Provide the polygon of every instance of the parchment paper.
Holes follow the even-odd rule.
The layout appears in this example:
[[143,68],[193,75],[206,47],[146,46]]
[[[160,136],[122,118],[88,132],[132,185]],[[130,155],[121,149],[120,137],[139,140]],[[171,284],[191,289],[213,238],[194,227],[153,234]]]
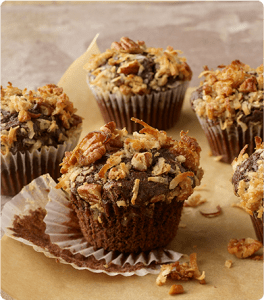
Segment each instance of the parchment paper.
[[[238,202],[238,198],[233,194],[233,188],[230,181],[232,170],[230,165],[215,161],[213,157],[209,155],[209,146],[195,115],[190,108],[189,100],[190,94],[193,88],[189,88],[186,95],[181,116],[177,124],[166,133],[174,138],[179,139],[180,130],[189,131],[189,135],[196,137],[202,149],[201,158],[201,165],[205,172],[200,189],[194,192],[207,199],[207,203],[195,208],[184,208],[181,222],[187,227],[180,227],[176,237],[168,247],[178,252],[188,254],[196,252],[200,270],[205,272],[207,284],[202,285],[195,281],[177,282],[168,280],[166,284],[160,287],[155,284],[156,276],[151,274],[142,277],[134,276],[127,278],[120,276],[111,277],[105,274],[95,274],[85,270],[83,271],[77,270],[68,265],[58,263],[53,259],[45,257],[42,253],[35,252],[32,248],[10,238],[4,236],[1,243],[2,289],[16,300],[48,300],[116,299],[145,299],[172,299],[168,292],[172,284],[183,284],[185,294],[174,296],[183,299],[206,299],[210,300],[215,299],[235,300],[248,299],[253,300],[263,298],[263,262],[250,259],[239,259],[227,252],[227,244],[231,238],[244,238],[249,237],[256,238],[249,216],[242,209],[231,207],[232,203]],[[65,91],[78,109],[78,113],[85,118],[82,137],[90,131],[95,130],[104,124],[96,103],[86,84],[85,73],[82,68],[90,55],[99,51],[94,43],[91,48],[72,64],[63,76],[58,85],[63,87]],[[199,211],[211,208],[213,211],[218,204],[222,207],[222,214],[214,218],[204,218]],[[224,265],[226,260],[233,260],[233,267],[229,269]]]

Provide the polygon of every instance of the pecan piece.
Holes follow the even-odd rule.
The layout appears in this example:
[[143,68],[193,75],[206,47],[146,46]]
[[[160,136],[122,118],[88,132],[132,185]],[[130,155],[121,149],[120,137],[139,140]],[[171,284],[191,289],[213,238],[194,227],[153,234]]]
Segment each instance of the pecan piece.
[[78,193],[81,198],[88,201],[90,203],[94,203],[92,204],[99,202],[101,199],[101,189],[102,189],[101,185],[97,184],[92,184],[84,183],[84,184],[78,187],[77,190]]
[[119,43],[117,42],[113,42],[111,46],[111,49],[114,49],[120,52],[126,52],[134,54],[139,53],[143,53],[143,49],[140,48],[139,44],[136,43],[132,40],[127,37],[122,37]]
[[134,60],[135,61],[129,62],[124,63],[118,68],[117,73],[122,73],[127,75],[130,74],[137,74],[140,66],[140,63],[138,61]]
[[241,92],[245,93],[256,92],[257,90],[257,85],[258,83],[256,78],[252,76],[253,77],[251,77],[247,79],[240,85],[239,90]]

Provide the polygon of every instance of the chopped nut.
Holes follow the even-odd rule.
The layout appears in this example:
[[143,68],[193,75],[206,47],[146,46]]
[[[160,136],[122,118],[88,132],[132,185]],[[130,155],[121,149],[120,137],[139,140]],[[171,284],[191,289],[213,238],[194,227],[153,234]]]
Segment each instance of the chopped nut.
[[77,188],[77,191],[79,195],[82,199],[86,200],[90,203],[99,202],[101,199],[101,185],[97,184],[91,184],[85,183]]
[[146,152],[142,153],[138,153],[134,154],[133,159],[132,157],[131,163],[134,168],[140,171],[146,171],[149,166],[151,165],[152,161],[152,154],[149,152]]
[[130,74],[137,74],[139,69],[140,65],[138,61],[135,60],[131,62],[127,62],[123,64],[118,68],[117,73]]
[[262,243],[258,241],[251,238],[243,238],[243,239],[236,240],[238,239],[231,239],[228,244],[228,251],[230,254],[234,254],[236,257],[241,258],[246,258],[252,255],[256,252],[262,247],[263,247]]
[[170,296],[171,295],[180,294],[184,293],[184,290],[182,285],[178,285],[174,284],[175,285],[172,285],[169,291]]
[[161,270],[156,280],[157,285],[161,285],[165,284],[167,278],[171,278],[173,280],[182,280],[184,281],[189,280],[193,278],[203,283],[205,282],[205,271],[201,274],[198,268],[197,261],[197,257],[196,253],[192,253],[190,256],[190,262],[188,263],[184,263],[180,264],[178,261],[170,264],[165,264],[161,266]]
[[225,261],[225,265],[227,268],[231,268],[233,264],[232,260],[227,260]]
[[148,181],[152,181],[158,183],[164,184],[168,184],[168,179],[163,177],[158,176],[156,177],[148,177]]

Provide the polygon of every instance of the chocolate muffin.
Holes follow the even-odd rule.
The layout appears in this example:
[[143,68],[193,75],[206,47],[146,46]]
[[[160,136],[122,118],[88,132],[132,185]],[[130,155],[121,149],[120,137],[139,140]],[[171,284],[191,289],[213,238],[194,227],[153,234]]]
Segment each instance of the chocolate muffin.
[[204,72],[200,73],[200,77],[205,76],[205,80],[201,82],[200,87],[191,95],[191,103],[192,107],[195,112],[208,140],[213,156],[221,156],[221,161],[228,163],[232,163],[233,159],[239,155],[239,153],[246,144],[248,145],[246,151],[249,155],[253,153],[255,145],[254,140],[254,136],[263,136],[263,64],[256,69],[251,68],[247,65],[242,63],[237,59],[227,66],[219,65],[220,70],[210,70],[206,66]]
[[256,149],[254,153],[249,156],[245,152],[247,146],[244,147],[237,158],[233,161],[232,165],[234,172],[232,179],[235,194],[241,198],[240,206],[249,213],[258,239],[263,243],[263,188],[264,180],[263,182],[264,166],[264,146],[260,137],[255,137],[256,145]]
[[115,121],[119,129],[126,127],[129,133],[140,129],[140,126],[130,121],[132,116],[141,119],[157,129],[167,129],[173,126],[179,118],[184,97],[187,88],[192,77],[192,72],[184,57],[179,57],[180,50],[175,50],[169,45],[165,51],[161,48],[148,48],[144,42],[135,42],[127,37],[122,37],[119,42],[113,42],[110,49],[103,53],[92,55],[89,61],[84,67],[87,72],[87,81],[97,101],[105,122]]
[[108,250],[119,251],[124,253],[146,251],[165,246],[174,238],[178,227],[184,202],[193,192],[194,187],[200,184],[203,172],[199,166],[200,148],[195,139],[181,131],[181,141],[176,141],[167,136],[166,132],[155,129],[143,122],[133,118],[134,121],[145,127],[138,132],[134,132],[132,137],[126,137],[127,133],[126,129],[118,130],[114,122],[109,123],[100,128],[100,130],[89,133],[72,152],[67,152],[63,161],[61,171],[62,175],[56,188],[62,188],[70,195],[70,199],[78,216],[81,229],[88,243],[96,249],[102,248]]
[[8,195],[12,196],[18,193],[21,189],[35,178],[43,174],[48,173],[56,180],[60,175],[60,169],[59,165],[64,157],[64,152],[72,150],[77,145],[81,130],[82,119],[75,114],[76,110],[72,103],[62,89],[53,84],[49,84],[34,91],[22,90],[9,84],[6,89],[1,87],[1,195]]

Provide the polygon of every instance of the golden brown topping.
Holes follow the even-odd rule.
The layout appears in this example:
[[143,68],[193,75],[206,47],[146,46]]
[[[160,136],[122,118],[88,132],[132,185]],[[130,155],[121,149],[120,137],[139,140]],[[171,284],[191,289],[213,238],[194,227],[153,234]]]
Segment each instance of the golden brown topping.
[[146,171],[148,168],[152,163],[152,154],[149,152],[144,152],[142,153],[135,153],[131,161],[132,166],[137,170],[142,171]]
[[182,285],[178,285],[174,284],[175,285],[172,285],[169,291],[170,296],[171,295],[180,294],[184,293],[184,289]]
[[139,185],[140,181],[139,179],[135,179],[134,186],[132,191],[133,195],[131,199],[131,202],[134,206],[135,204],[135,203],[138,193],[139,189]]
[[246,258],[252,255],[256,252],[262,247],[263,247],[262,243],[258,241],[251,238],[243,238],[243,239],[236,240],[238,239],[231,239],[228,244],[228,251],[230,254],[234,254],[236,257],[241,258]]
[[[247,170],[245,175],[245,179],[239,181],[235,194],[241,198],[241,201],[239,205],[241,207],[252,216],[253,212],[258,212],[258,218],[262,218],[263,210],[263,189],[264,181],[263,177],[264,171],[264,143],[262,143],[262,139],[259,137],[255,137],[256,151],[251,155],[260,154],[259,158],[256,162],[258,166],[257,170]],[[233,160],[232,164],[234,173],[237,169],[239,167],[250,158],[246,152],[247,144],[241,151],[238,157]]]
[[160,286],[165,284],[167,278],[171,278],[173,280],[179,280],[184,281],[189,280],[193,278],[200,281],[200,282],[204,283],[205,277],[205,273],[203,270],[202,275],[199,269],[197,263],[197,254],[193,252],[190,256],[190,262],[185,262],[181,264],[178,261],[170,264],[165,264],[161,266],[161,270],[156,280],[156,284]]
[[[139,44],[135,42],[127,37],[122,37],[119,43],[117,42],[113,42],[111,46],[111,48],[121,52],[127,52],[132,54],[133,53],[141,53],[143,52],[142,48],[140,48]],[[141,45],[142,47],[142,44]]]
[[[173,84],[177,81],[179,82],[184,81],[191,80],[192,72],[190,68],[186,62],[184,57],[177,56],[182,51],[176,50],[169,46],[165,51],[161,48],[147,48],[144,42],[135,42],[127,37],[122,37],[119,42],[113,42],[111,46],[105,53],[101,54],[92,55],[89,61],[83,68],[88,71],[88,79],[91,86],[101,93],[102,92],[120,93],[124,95],[141,95],[148,94],[153,90],[158,92],[173,88]],[[145,69],[149,70],[151,66],[151,71],[143,72]],[[148,76],[151,72],[155,76]],[[168,81],[173,83],[166,85]]]
[[[139,173],[135,171],[146,172],[146,181],[166,185],[161,189],[168,189],[160,195],[151,196],[147,202],[155,203],[161,201],[170,201],[177,196],[179,201],[185,200],[193,191],[195,185],[199,185],[203,173],[199,167],[199,153],[200,149],[195,139],[188,139],[185,134],[181,134],[181,142],[176,141],[167,136],[166,132],[155,129],[144,122],[134,118],[132,119],[145,127],[139,132],[133,132],[133,138],[124,138],[127,133],[125,130],[116,130],[114,122],[110,122],[97,131],[89,133],[72,152],[67,152],[63,160],[61,171],[63,174],[59,181],[57,188],[64,188],[67,192],[71,187],[71,182],[75,181],[76,175],[73,180],[71,175],[77,173],[76,169],[88,168],[98,160],[104,161],[97,170],[93,176],[96,181],[103,185],[107,183],[107,179],[117,181],[122,179],[126,179],[130,180],[129,172]],[[153,153],[158,152],[162,147],[172,155],[175,153],[175,166],[171,166],[162,156],[158,158],[158,161],[152,170]],[[138,195],[140,186],[140,180],[135,178],[131,199],[131,204],[135,206]],[[179,174],[180,170],[179,164],[188,164],[186,156],[192,159],[189,169],[194,170]],[[171,177],[167,173],[173,173],[176,177],[171,182]],[[182,149],[180,142],[185,149],[179,154],[176,149]]]
[[168,173],[171,169],[171,165],[166,163],[165,164],[165,159],[162,157],[160,157],[157,163],[153,168],[152,174],[156,176]]
[[[219,118],[221,119],[223,129],[233,124],[233,122],[238,113],[247,115],[251,113],[252,109],[257,108],[263,109],[263,65],[262,65],[256,69],[251,68],[247,65],[242,63],[237,59],[227,66],[218,66],[224,69],[221,70],[211,71],[207,68],[201,73],[199,77],[205,76],[205,81],[201,82],[202,90],[202,96],[192,100],[194,109],[199,116],[206,117],[213,120]],[[245,130],[246,123],[242,130]]]
[[84,183],[84,184],[78,187],[77,190],[78,193],[81,198],[88,201],[89,203],[93,203],[93,204],[101,201],[101,185],[97,184],[92,184]]

